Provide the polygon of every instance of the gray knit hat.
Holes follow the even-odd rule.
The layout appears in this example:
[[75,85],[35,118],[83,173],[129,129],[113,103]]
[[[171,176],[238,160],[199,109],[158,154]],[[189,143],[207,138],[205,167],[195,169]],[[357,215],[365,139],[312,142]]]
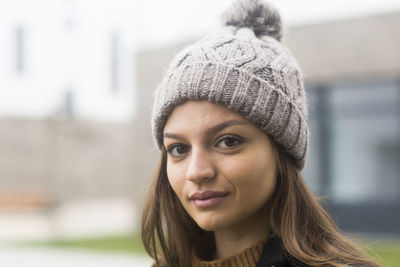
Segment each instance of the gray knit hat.
[[299,169],[304,167],[308,146],[307,108],[302,74],[295,60],[288,50],[280,43],[281,35],[281,22],[280,17],[276,10],[260,0],[240,0],[224,15],[224,26],[215,33],[186,48],[177,55],[170,65],[163,80],[155,92],[152,119],[152,127],[155,140],[160,149],[163,145],[163,129],[170,114],[176,106],[190,100],[206,100],[213,103],[221,104],[243,116],[254,123],[285,149],[287,153],[293,157]]

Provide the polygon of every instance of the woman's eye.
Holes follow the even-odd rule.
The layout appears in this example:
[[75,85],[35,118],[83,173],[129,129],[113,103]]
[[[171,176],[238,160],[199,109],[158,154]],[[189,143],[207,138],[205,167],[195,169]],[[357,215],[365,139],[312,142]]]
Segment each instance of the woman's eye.
[[171,145],[167,150],[169,154],[175,157],[178,157],[183,155],[189,152],[189,147],[185,145],[181,144],[177,144],[175,145]]
[[238,137],[234,136],[228,136],[223,138],[218,141],[216,146],[223,148],[232,148],[242,143],[242,139]]

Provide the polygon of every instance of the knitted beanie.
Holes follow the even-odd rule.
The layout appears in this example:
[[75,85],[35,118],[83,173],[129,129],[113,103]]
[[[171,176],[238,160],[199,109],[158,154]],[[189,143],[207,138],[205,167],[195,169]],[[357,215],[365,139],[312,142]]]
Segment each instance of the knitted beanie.
[[240,0],[224,15],[224,26],[213,34],[187,47],[176,56],[170,65],[161,83],[155,92],[152,117],[152,127],[155,141],[161,150],[163,143],[163,129],[169,116],[175,107],[187,101],[205,100],[214,103],[223,105],[231,110],[240,114],[256,125],[276,142],[282,146],[288,154],[292,156],[300,170],[304,167],[308,146],[307,108],[302,75],[297,63],[289,51],[280,43],[281,35],[281,19],[276,10],[260,0]]

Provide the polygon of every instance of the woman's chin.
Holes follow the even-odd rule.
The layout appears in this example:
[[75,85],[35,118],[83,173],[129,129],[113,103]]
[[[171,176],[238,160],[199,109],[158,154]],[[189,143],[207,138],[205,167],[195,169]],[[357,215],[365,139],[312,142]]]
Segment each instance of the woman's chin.
[[225,220],[222,218],[217,217],[217,218],[209,216],[206,216],[202,218],[195,218],[195,221],[200,228],[206,231],[215,231],[219,229],[225,228],[227,226],[226,224],[226,220]]
[[214,231],[218,228],[217,225],[219,225],[215,222],[201,221],[196,223],[198,224],[198,226],[202,229],[206,231]]

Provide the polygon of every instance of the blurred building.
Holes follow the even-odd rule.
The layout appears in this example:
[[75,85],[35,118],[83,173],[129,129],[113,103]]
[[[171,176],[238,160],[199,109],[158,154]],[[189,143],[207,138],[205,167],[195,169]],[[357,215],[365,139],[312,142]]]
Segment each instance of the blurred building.
[[[79,224],[89,232],[98,226],[103,229],[129,229],[129,223],[137,225],[146,185],[156,166],[158,153],[153,145],[150,126],[152,95],[172,58],[186,43],[177,44],[169,47],[135,50],[133,2],[104,0],[94,2],[87,0],[42,0],[36,1],[18,0],[9,5],[0,1],[0,78],[0,185],[0,236],[9,230],[3,222],[2,212],[11,207],[35,209],[53,220],[40,225],[68,232],[71,226]],[[327,203],[344,230],[360,232],[400,233],[400,121],[400,36],[399,32],[400,12],[372,17],[368,17],[290,28],[284,41],[292,51],[304,70],[310,110],[311,149],[304,175],[312,190],[319,196],[327,196]],[[26,218],[16,231],[25,236]],[[126,216],[135,209],[136,217]],[[33,12],[45,7],[47,12]]]
[[[311,189],[319,196],[326,196],[329,207],[342,229],[355,232],[400,233],[400,49],[400,12],[370,17],[359,18],[291,28],[288,32],[284,41],[298,60],[304,71],[308,94],[311,149],[308,162],[303,174]],[[140,111],[144,123],[149,120],[151,94],[173,56],[184,44],[173,47],[139,52],[136,58],[138,75],[137,84],[140,102]],[[150,128],[143,131],[149,132]]]

